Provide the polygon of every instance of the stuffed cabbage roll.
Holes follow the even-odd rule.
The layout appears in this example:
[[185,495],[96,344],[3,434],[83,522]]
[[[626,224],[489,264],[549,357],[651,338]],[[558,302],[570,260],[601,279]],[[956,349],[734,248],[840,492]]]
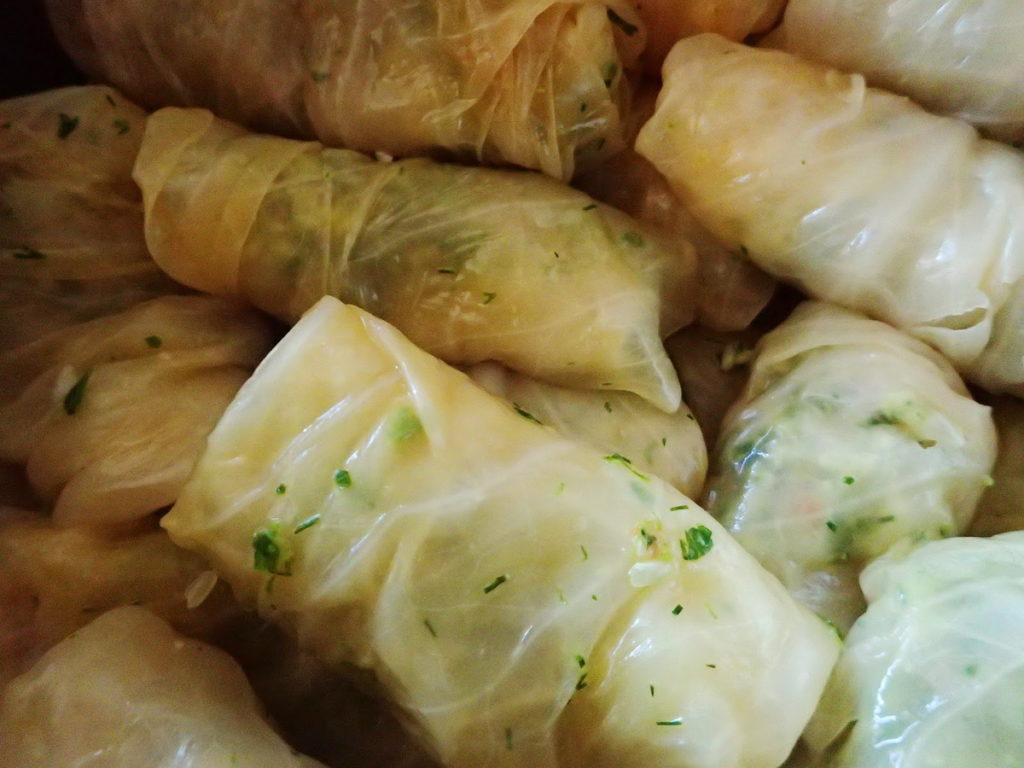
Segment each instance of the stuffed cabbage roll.
[[380,320],[329,297],[321,300],[268,356],[223,416],[182,496],[162,523],[177,543],[205,555],[246,605],[292,629],[303,646],[332,667],[350,664],[371,670],[417,729],[430,752],[451,768],[495,766],[775,767],[784,759],[813,708],[839,647],[833,632],[794,601],[715,521],[674,488],[638,469],[627,456],[599,452],[560,437],[425,353]]
[[858,569],[901,539],[916,541],[954,536],[967,529],[995,458],[996,437],[989,409],[975,402],[948,363],[930,347],[880,323],[830,305],[810,302],[800,306],[785,323],[759,341],[744,394],[727,416],[714,455],[707,496],[709,508],[751,553],[803,602],[845,630],[862,607],[856,581]]
[[0,355],[0,459],[27,465],[28,479],[42,499],[54,503],[53,516],[59,523],[103,524],[135,519],[173,502],[203,448],[206,435],[270,345],[272,331],[259,315],[218,298],[170,296],[149,301],[125,312],[67,328]]
[[985,490],[980,502],[969,532],[971,536],[990,536],[1011,531],[1024,530],[1024,506],[1019,502],[1024,496],[1024,403],[1014,398],[996,398],[992,404],[993,417],[998,435],[998,449],[996,462],[992,472],[993,484]]
[[860,581],[871,605],[849,634],[845,650],[807,735],[808,743],[820,753],[831,743],[834,752],[815,764],[832,768],[933,768],[938,766],[1012,768],[1024,764],[1024,663],[1024,533],[1009,533],[990,539],[963,538],[930,543],[910,553],[891,553],[867,568]]
[[941,350],[968,377],[990,390],[1024,393],[1024,157],[1002,144],[980,140],[973,129],[959,121],[930,115],[903,98],[865,87],[862,76],[849,76],[782,52],[751,49],[709,34],[681,41],[666,62],[666,83],[655,115],[641,131],[637,146],[659,169],[710,230],[770,273],[802,286],[811,295],[866,312],[906,330]]
[[134,174],[145,195],[147,241],[156,261],[175,279],[202,290],[241,297],[291,323],[325,294],[365,308],[397,326],[421,347],[455,364],[495,360],[533,376],[569,386],[632,391],[669,412],[680,404],[678,382],[659,339],[692,318],[694,255],[688,243],[668,243],[627,216],[539,174],[467,168],[421,160],[378,162],[356,153],[269,136],[253,135],[204,111],[169,108],[151,116]]
[[644,33],[630,4],[622,0],[509,0],[480,2],[428,0],[405,3],[362,3],[355,0],[163,0],[47,0],[51,21],[66,50],[89,75],[111,82],[147,106],[201,106],[253,128],[367,152],[381,151],[400,156],[440,151],[465,159],[523,166],[568,180],[576,166],[592,163],[622,147],[619,114],[629,100],[623,70],[634,63],[644,43]]
[[271,766],[283,768],[313,768],[321,764],[292,751],[264,720],[261,707],[238,665],[221,650],[178,635],[164,622],[141,607],[123,607],[106,613],[53,648],[30,671],[10,683],[0,704],[0,767],[17,768],[32,766],[102,766],[106,768],[138,768],[143,765],[164,768],[228,768],[232,766]]
[[641,472],[656,475],[691,497],[698,496],[702,490],[707,466],[707,453],[703,436],[695,418],[684,402],[673,414],[666,414],[631,393],[578,390],[551,385],[517,374],[492,363],[483,363],[471,368],[468,373],[472,379],[494,395],[507,399],[523,414],[555,429],[565,436],[590,445],[607,454],[627,455]]
[[742,40],[750,35],[768,31],[776,21],[786,4],[786,0],[631,0],[647,29],[648,37],[642,60],[649,75],[660,76],[663,61],[675,43],[680,39],[702,33],[716,33],[737,41]]
[[844,69],[863,73],[871,83],[909,96],[934,112],[954,116],[979,126],[992,135],[1015,141],[1024,140],[1024,54],[1019,41],[1024,29],[1024,5],[1015,0],[789,0],[782,25],[770,39],[771,45]]
[[213,639],[240,613],[225,586],[200,558],[173,545],[164,531],[148,530],[102,535],[80,527],[61,529],[41,515],[0,508],[0,686],[14,675],[23,671],[42,653],[107,610],[123,605],[142,605],[188,635]]
[[0,102],[0,325],[0,348],[10,349],[60,327],[121,311],[145,300],[181,289],[163,274],[148,255],[145,245],[141,194],[130,177],[145,127],[145,113],[106,85],[64,88]]
[[696,299],[697,321],[707,328],[722,331],[740,330],[747,327],[770,300],[774,292],[775,282],[741,255],[728,249],[700,224],[649,161],[631,148],[641,126],[654,113],[657,88],[645,87],[639,91],[625,130],[629,147],[575,180],[574,184],[593,196],[662,231],[668,242],[678,241],[683,249],[693,243],[698,257],[698,289]]

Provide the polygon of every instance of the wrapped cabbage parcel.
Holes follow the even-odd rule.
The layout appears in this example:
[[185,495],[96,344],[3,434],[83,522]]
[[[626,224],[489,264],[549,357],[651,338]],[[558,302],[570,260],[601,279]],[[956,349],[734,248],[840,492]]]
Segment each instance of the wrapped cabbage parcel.
[[66,50],[89,75],[115,84],[147,107],[200,106],[253,128],[368,152],[381,151],[400,156],[440,151],[465,159],[537,169],[562,179],[622,147],[620,119],[629,97],[623,70],[635,62],[644,44],[644,32],[630,4],[624,0],[486,0],[423,0],[407,3],[365,3],[354,0],[163,0],[47,0],[51,21]]
[[798,307],[787,321],[759,341],[745,392],[726,418],[715,454],[707,491],[709,508],[734,535],[803,602],[845,630],[862,607],[857,581],[857,570],[901,539],[915,541],[954,536],[967,529],[995,458],[996,438],[989,408],[975,402],[949,364],[930,347],[885,325],[831,305],[809,302]]
[[357,153],[269,136],[253,135],[202,110],[168,108],[151,116],[134,174],[145,200],[147,241],[155,259],[172,277],[201,290],[241,297],[291,323],[325,294],[336,296],[392,322],[420,346],[454,364],[495,360],[533,376],[569,386],[632,391],[669,412],[680,404],[679,386],[660,338],[691,319],[696,257],[687,242],[669,245],[631,218],[540,174],[468,168],[422,160],[378,162]]
[[161,521],[176,542],[205,556],[242,600],[288,628],[324,663],[368,668],[413,724],[430,752],[450,768],[591,766],[687,768],[774,768],[785,758],[812,711],[839,649],[834,633],[797,603],[711,517],[666,483],[648,475],[619,453],[605,456],[519,414],[370,315],[327,296],[309,311],[246,383],[210,437],[206,452],[176,505]]
[[510,371],[493,363],[481,363],[467,371],[473,380],[495,395],[509,400],[521,414],[553,427],[563,435],[590,445],[607,454],[618,454],[630,457],[633,464],[642,472],[656,475],[692,498],[698,496],[703,487],[707,466],[707,450],[701,430],[693,414],[684,402],[675,413],[666,414],[631,393],[581,390],[555,386]]
[[109,611],[53,648],[30,670],[10,683],[0,704],[0,767],[101,765],[105,768],[138,768],[145,765],[166,768],[229,768],[233,766],[272,766],[284,768],[315,768],[321,764],[295,753],[265,722],[261,707],[240,668],[227,654],[213,647],[178,635],[163,621],[142,608],[128,606]]
[[941,350],[968,377],[990,390],[1024,393],[1024,157],[1003,144],[980,140],[974,130],[958,120],[930,115],[906,99],[865,87],[863,76],[844,74],[782,52],[747,48],[712,34],[680,41],[666,62],[666,82],[655,115],[641,131],[637,149],[655,164],[704,224],[730,247],[744,252],[767,272],[800,285],[813,296],[857,309],[901,327]]
[[138,305],[130,310],[66,328],[0,355],[0,459],[27,465],[28,479],[41,498],[54,503],[53,516],[60,523],[106,524],[135,519],[173,502],[203,448],[205,438],[233,396],[272,343],[272,330],[259,314],[220,298],[167,296]]
[[181,289],[162,273],[147,253],[144,236],[142,200],[131,174],[145,128],[146,113],[106,86],[69,87],[0,102],[0,322],[3,326],[0,348],[9,349],[63,326],[124,310],[141,301]]
[[861,72],[873,84],[907,95],[937,113],[954,116],[979,126],[990,135],[1016,142],[1024,138],[1024,50],[1019,43],[1024,24],[1024,5],[1017,0],[789,0],[782,26],[767,40],[770,45],[850,71]]
[[870,605],[848,636],[845,649],[819,708],[805,735],[807,743],[823,757],[814,765],[832,768],[933,768],[937,766],[984,766],[988,768],[1016,768],[1024,763],[1024,664],[1024,533],[1009,533],[989,539],[962,538],[930,543],[911,552],[893,552],[870,565],[860,580]]
[[116,535],[102,535],[84,527],[60,528],[44,516],[0,508],[0,689],[12,675],[20,673],[46,650],[105,611],[123,605],[141,605],[171,623],[178,630],[190,636],[214,639],[241,613],[226,588],[200,558],[173,545],[163,530],[145,530]]
[[702,33],[716,33],[739,42],[750,35],[767,31],[776,22],[787,0],[631,0],[647,29],[648,39],[643,54],[643,61],[648,74],[656,77],[660,75],[663,61],[675,43],[681,39]]

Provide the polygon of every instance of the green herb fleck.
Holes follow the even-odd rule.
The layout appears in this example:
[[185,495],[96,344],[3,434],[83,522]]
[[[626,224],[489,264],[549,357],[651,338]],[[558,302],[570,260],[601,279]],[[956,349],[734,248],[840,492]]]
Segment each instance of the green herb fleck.
[[706,526],[698,525],[688,529],[685,533],[685,539],[680,539],[680,544],[684,560],[691,561],[699,559],[708,553],[713,548],[712,533]]
[[435,629],[429,619],[424,618],[423,623],[426,628],[435,639],[438,636]]
[[330,76],[328,72],[314,70],[311,73],[311,78],[314,82],[319,83],[325,82]]
[[879,410],[873,413],[866,422],[868,426],[887,425],[897,425],[902,423],[898,416],[884,411]]
[[6,130],[11,128],[13,124],[9,121],[7,121],[1,126],[0,127],[1,128]]
[[891,522],[895,520],[895,515],[887,515],[878,518],[877,521],[879,523],[886,523]]
[[507,575],[500,575],[494,579],[491,583],[485,586],[483,590],[484,594],[488,594],[496,589],[500,586],[508,581]]
[[717,667],[716,665],[711,663],[704,664],[707,668],[716,669]]
[[649,687],[651,697],[654,697],[655,693],[655,687],[652,683]]
[[682,605],[681,604],[677,604],[672,610],[672,614],[678,616],[684,609]]
[[935,440],[931,439],[924,439],[917,441],[921,448],[927,449],[933,447],[937,444]]
[[556,589],[558,595],[559,601],[562,604],[568,604],[563,592],[561,589]]
[[113,107],[116,107],[116,104],[111,95],[108,93],[109,94],[105,94],[105,98],[108,103]]
[[580,105],[580,112],[581,114],[586,112],[587,107],[587,103],[583,101]]
[[63,400],[63,409],[67,415],[74,415],[81,407],[85,394],[86,389],[91,373],[91,369],[87,369],[85,372],[67,392]]
[[661,440],[661,444],[663,447],[667,446],[667,439],[666,437],[662,437]]
[[851,485],[855,482],[855,478],[851,476],[845,476],[843,479],[843,483],[846,485]]
[[964,671],[967,676],[972,676],[972,677],[976,675],[978,671],[978,664],[972,664],[965,667]]
[[608,413],[612,413],[613,409],[609,401],[605,401],[604,404],[604,408]]
[[275,494],[280,496],[285,494],[287,490],[286,484],[282,483],[275,488]]
[[622,30],[626,35],[631,36],[637,33],[640,30],[637,26],[630,23],[617,14],[613,9],[609,8],[607,12],[608,19]]
[[637,470],[632,464],[631,460],[621,454],[615,453],[604,457],[604,460],[610,462],[618,463],[625,467],[633,474],[637,477],[648,482],[649,477]]
[[422,424],[416,412],[410,406],[402,406],[396,411],[391,420],[388,430],[389,438],[396,442],[406,442],[418,436],[423,430]]
[[458,273],[455,269],[447,268],[440,268],[436,271],[441,274],[447,274],[454,275]]
[[321,518],[320,514],[317,513],[303,521],[294,529],[294,533],[298,534],[312,527],[320,522]]
[[598,600],[598,596],[595,594],[593,594],[592,593],[591,598],[593,601],[597,601]]
[[482,304],[486,305],[490,303],[495,299],[497,294],[494,292],[483,292],[483,299]]
[[582,559],[583,561],[587,561],[589,559],[589,555],[587,549],[582,545],[579,546],[579,547],[582,554]]
[[634,247],[641,247],[644,245],[644,241],[641,235],[632,231],[628,231],[622,236],[622,240]]
[[288,561],[284,556],[283,548],[278,539],[279,525],[275,523],[267,527],[257,529],[252,535],[253,565],[254,570],[270,573],[276,575],[291,575]]
[[689,509],[689,505],[680,505],[676,506],[670,507],[670,511],[676,511],[685,510]]
[[152,335],[145,338],[145,343],[151,348],[160,348],[163,342],[161,337],[156,335]]
[[43,253],[26,245],[22,245],[20,251],[16,251],[12,255],[14,258],[26,260],[35,260],[44,259],[47,257]]
[[518,404],[513,402],[512,404],[516,413],[522,417],[539,425],[542,425],[542,422],[529,412],[527,411]]
[[65,139],[79,126],[79,118],[68,115],[64,113],[59,113],[59,124],[57,134],[60,139]]
[[[611,86],[618,72],[618,66],[616,62],[610,61],[605,64],[604,68],[603,81],[606,88]],[[597,146],[598,152],[604,145],[603,139],[598,142]]]
[[579,677],[576,683],[575,688],[576,691],[580,691],[587,687],[588,683],[586,681],[588,674],[587,672],[583,672]]
[[350,472],[344,469],[338,469],[334,474],[334,481],[336,486],[340,488],[348,488],[352,487],[352,480]]
[[645,548],[649,549],[656,543],[657,539],[656,537],[647,532],[647,530],[641,527],[640,534],[642,539],[644,543]]
[[586,206],[581,210],[585,211],[589,211],[594,210],[599,206],[595,203],[593,203]]
[[834,532],[836,531],[838,527],[836,523],[830,520],[825,523],[827,527],[830,531]]
[[683,722],[681,718],[675,718],[677,719],[666,721],[657,721],[655,725],[662,726],[679,726]]
[[574,657],[577,664],[581,669],[586,666],[586,662],[585,658],[581,655],[578,654]]
[[123,135],[130,131],[130,125],[127,120],[121,119],[115,119],[112,124],[117,130],[118,135]]

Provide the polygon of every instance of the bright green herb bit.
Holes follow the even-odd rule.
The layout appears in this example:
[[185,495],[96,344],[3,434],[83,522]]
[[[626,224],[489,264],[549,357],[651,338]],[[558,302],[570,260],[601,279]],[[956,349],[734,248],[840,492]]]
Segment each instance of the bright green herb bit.
[[79,126],[79,117],[75,116],[71,116],[64,113],[59,113],[59,122],[57,134],[60,139],[65,139]]
[[336,486],[340,488],[350,488],[352,485],[352,480],[350,472],[344,469],[338,469],[334,475],[334,481]]
[[508,581],[508,575],[500,575],[494,579],[491,583],[485,586],[483,590],[484,594],[488,594],[496,589],[500,586]]
[[712,533],[706,526],[698,525],[688,529],[685,534],[685,539],[680,539],[680,545],[684,560],[692,561],[699,559],[711,551],[713,546]]

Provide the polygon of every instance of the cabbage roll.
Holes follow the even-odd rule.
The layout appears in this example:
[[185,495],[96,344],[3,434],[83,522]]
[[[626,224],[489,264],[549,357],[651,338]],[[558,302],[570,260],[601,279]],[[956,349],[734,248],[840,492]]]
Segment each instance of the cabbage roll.
[[104,614],[54,647],[30,671],[10,683],[0,704],[0,766],[7,768],[55,766],[102,766],[106,768],[138,768],[143,765],[164,768],[228,768],[232,766],[264,766],[278,768],[314,768],[320,764],[291,750],[264,720],[261,707],[239,666],[223,651],[176,634],[166,623],[141,607],[123,607]]
[[142,605],[188,635],[214,640],[240,612],[229,592],[200,558],[173,545],[165,532],[156,529],[104,535],[81,527],[61,529],[43,516],[0,508],[0,686],[15,674],[20,673],[43,652],[108,609],[123,605]]
[[657,88],[647,87],[639,91],[627,125],[626,134],[630,147],[575,180],[575,184],[591,195],[662,231],[668,242],[678,241],[683,249],[692,243],[698,255],[698,288],[696,300],[697,321],[707,328],[722,331],[745,329],[772,298],[776,283],[737,252],[730,251],[699,223],[691,212],[674,193],[664,178],[647,159],[631,148],[641,126],[654,113]]
[[789,0],[782,25],[769,40],[773,46],[850,71],[862,72],[872,84],[905,94],[935,112],[956,117],[981,127],[988,134],[1013,141],[1024,140],[1024,53],[1019,42],[1024,29],[1024,5],[1017,0]]
[[130,177],[145,128],[146,113],[107,86],[81,86],[64,88],[0,102],[0,323],[5,331],[0,337],[0,349],[10,349],[61,327],[119,311],[156,296],[180,290],[151,260],[145,246],[141,193]]
[[998,449],[996,462],[992,472],[993,484],[985,490],[978,507],[977,512],[969,531],[971,536],[990,536],[1011,531],[1024,530],[1024,506],[1019,502],[1024,496],[1024,404],[1014,398],[996,398],[992,404],[993,417],[998,435]]
[[918,768],[955,767],[1016,768],[1024,763],[1024,663],[1024,533],[1009,533],[990,539],[964,538],[930,543],[908,554],[896,551],[867,567],[860,581],[871,605],[849,633],[844,652],[806,737],[809,744],[820,753],[832,742],[832,752],[815,765],[833,768]]
[[865,87],[862,76],[849,76],[782,52],[751,49],[709,34],[680,42],[666,62],[666,83],[655,115],[641,131],[637,148],[662,172],[703,223],[731,247],[745,253],[769,273],[797,284],[816,298],[829,300],[883,319],[937,347],[969,378],[990,390],[1024,393],[1024,157],[1004,145],[979,139],[975,131],[960,121],[930,115],[904,98]]
[[207,434],[271,343],[271,328],[255,313],[218,298],[171,296],[154,299],[124,312],[67,328],[0,355],[0,459],[27,465],[28,479],[41,498],[54,504],[53,515],[59,523],[107,524],[139,518],[174,501],[201,451]]
[[746,389],[725,420],[715,454],[707,491],[708,506],[730,532],[803,602],[845,630],[862,607],[856,583],[858,569],[901,539],[916,541],[954,536],[967,529],[995,458],[996,440],[990,409],[975,402],[949,364],[930,347],[887,326],[831,305],[809,302],[798,307],[788,320],[758,342]]
[[206,107],[224,117],[257,129],[367,152],[381,151],[400,156],[441,152],[467,160],[524,166],[567,180],[577,165],[586,166],[621,148],[620,113],[629,101],[623,70],[635,62],[644,43],[644,32],[630,4],[622,0],[486,0],[420,0],[403,3],[366,3],[349,0],[169,0],[47,0],[56,34],[72,58],[91,76],[111,82],[150,108],[172,105]]
[[551,385],[517,374],[492,363],[481,363],[468,371],[471,378],[494,395],[505,398],[528,417],[553,427],[563,435],[590,445],[607,454],[627,455],[641,472],[656,475],[692,498],[702,491],[707,465],[707,453],[700,427],[685,402],[675,413],[666,414],[631,393],[577,390]]
[[676,42],[683,38],[707,32],[719,34],[734,40],[742,40],[750,35],[765,32],[773,26],[786,4],[786,0],[631,0],[648,31],[647,45],[642,56],[648,75],[659,76],[664,59]]
[[294,322],[323,295],[332,295],[371,311],[396,326],[426,350],[452,363],[470,364],[491,359],[538,378],[569,386],[630,391],[671,412],[680,404],[678,381],[659,339],[691,319],[695,259],[688,243],[668,243],[625,215],[542,175],[461,167],[424,160],[377,162],[357,153],[269,136],[253,135],[204,111],[168,108],[151,116],[135,172],[145,200],[147,240],[155,259],[172,277],[201,290],[241,297],[284,320]]
[[329,297],[316,304],[264,361],[220,420],[189,483],[162,523],[176,542],[207,557],[243,603],[291,629],[304,647],[334,669],[349,664],[372,671],[415,726],[428,750],[449,768],[532,766],[774,768],[785,758],[813,708],[839,648],[835,634],[790,597],[711,517],[666,483],[641,471],[626,455],[601,453],[567,439],[494,398],[372,316]]

